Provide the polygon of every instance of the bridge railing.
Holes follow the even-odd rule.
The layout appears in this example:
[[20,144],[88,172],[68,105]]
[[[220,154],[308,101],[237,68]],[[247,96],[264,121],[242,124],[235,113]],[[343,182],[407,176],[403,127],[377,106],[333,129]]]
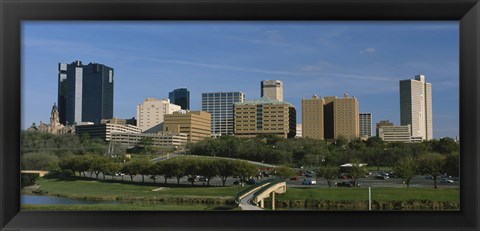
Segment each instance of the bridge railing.
[[274,179],[276,180],[270,182],[266,185],[261,188],[261,189],[257,191],[253,194],[253,198],[257,197],[261,194],[267,190],[272,186],[277,184],[281,182],[283,182],[283,180],[278,179]]
[[238,204],[239,204],[241,199],[252,192],[253,191],[257,190],[257,188],[262,187],[262,188],[266,185],[271,183],[272,182],[277,181],[277,179],[269,179],[257,183],[246,188],[242,190],[236,194],[235,202]]

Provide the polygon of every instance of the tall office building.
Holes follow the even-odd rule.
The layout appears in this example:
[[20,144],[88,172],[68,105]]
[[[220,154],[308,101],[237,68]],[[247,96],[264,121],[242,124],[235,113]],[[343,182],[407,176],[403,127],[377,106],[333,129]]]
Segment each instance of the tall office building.
[[339,136],[343,136],[348,139],[353,139],[359,137],[359,106],[358,101],[355,97],[351,97],[350,98],[348,94],[344,94],[344,98],[335,98],[333,103],[334,125],[334,137],[336,140]]
[[362,137],[367,138],[372,136],[372,114],[370,113],[360,113],[359,116],[359,127],[360,137]]
[[324,97],[324,138],[327,139],[335,139],[334,134],[334,109],[333,105],[334,105],[335,96],[328,96]]
[[145,133],[156,133],[163,130],[162,125],[164,118],[164,114],[171,114],[176,111],[181,110],[181,107],[175,104],[171,104],[169,99],[164,99],[160,100],[155,98],[146,98],[142,104],[137,104],[137,126]]
[[191,111],[181,110],[175,112],[171,114],[165,115],[164,125],[163,128],[163,132],[168,134],[172,133],[176,134],[181,133],[187,134],[187,138],[188,142],[197,142],[204,139],[211,137],[211,116],[208,112],[200,111]]
[[376,136],[379,137],[379,129],[384,126],[393,126],[394,124],[388,120],[382,120],[377,123],[376,124]]
[[302,135],[303,137],[319,139],[324,139],[324,99],[318,97],[318,96],[314,95],[309,99],[302,98]]
[[76,61],[69,64],[59,63],[58,68],[58,105],[60,124],[69,125],[79,124],[83,122],[91,122],[99,124],[102,119],[113,118],[114,72],[113,68],[97,63],[90,63],[84,66],[81,61]]
[[285,138],[293,138],[296,134],[296,110],[294,106],[286,102],[280,102],[267,97],[263,97],[258,100],[235,103],[234,107],[235,115],[235,136],[248,138],[263,134],[273,134]]
[[202,111],[205,111],[211,114],[211,133],[213,136],[228,135],[232,135],[234,132],[234,114],[233,107],[234,103],[241,102],[245,102],[245,94],[241,92],[214,92],[212,93],[202,93]]
[[430,140],[433,138],[432,117],[432,88],[431,83],[427,83],[425,80],[425,76],[416,74],[415,79],[400,80],[400,121],[401,125],[411,125],[411,133],[412,139]]
[[283,101],[283,82],[279,80],[264,80],[262,81],[261,82],[261,97],[262,97],[266,96],[272,100],[281,101],[279,102]]
[[181,106],[181,109],[188,110],[190,110],[190,92],[185,88],[178,88],[169,93],[169,98],[171,103]]

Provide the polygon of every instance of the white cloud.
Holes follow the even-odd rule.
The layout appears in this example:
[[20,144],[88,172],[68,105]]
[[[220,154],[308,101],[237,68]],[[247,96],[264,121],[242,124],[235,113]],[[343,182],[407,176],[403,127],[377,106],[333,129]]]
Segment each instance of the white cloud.
[[371,48],[367,48],[361,51],[360,53],[364,54],[367,53],[375,53],[376,52],[376,48],[375,48],[369,47]]

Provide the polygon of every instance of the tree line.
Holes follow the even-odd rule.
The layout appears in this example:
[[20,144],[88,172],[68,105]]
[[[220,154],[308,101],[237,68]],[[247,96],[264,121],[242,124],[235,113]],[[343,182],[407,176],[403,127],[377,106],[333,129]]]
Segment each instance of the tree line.
[[[63,174],[76,175],[85,177],[89,171],[91,178],[94,174],[97,179],[101,173],[104,180],[108,174],[113,179],[116,173],[122,173],[130,177],[131,182],[137,174],[142,176],[142,182],[145,182],[145,177],[150,176],[156,184],[157,177],[162,176],[166,185],[168,179],[176,179],[178,185],[183,177],[195,178],[197,176],[202,176],[206,178],[206,184],[210,186],[210,180],[215,177],[220,177],[222,181],[222,185],[225,186],[227,178],[235,176],[244,181],[250,178],[258,175],[258,166],[241,160],[213,159],[194,157],[178,157],[167,160],[154,163],[150,160],[145,158],[137,158],[124,163],[115,162],[111,159],[103,156],[93,155],[81,155],[68,158],[61,161],[59,165]],[[195,180],[191,179],[189,183],[193,184]]]
[[329,141],[307,138],[286,139],[271,135],[260,135],[256,137],[247,139],[230,136],[223,136],[213,139],[208,139],[195,143],[191,143],[187,145],[187,152],[195,155],[218,156],[243,159],[256,161],[279,165],[287,165],[292,167],[330,165],[340,165],[354,161],[366,163],[370,166],[393,166],[400,160],[406,157],[417,158],[423,155],[430,154],[437,154],[451,158],[458,159],[459,151],[459,144],[451,138],[444,138],[437,140],[426,141],[419,143],[404,143],[398,142],[386,143],[378,137],[371,137],[366,140],[356,139],[349,141],[343,137],[339,137],[336,141],[327,142]]

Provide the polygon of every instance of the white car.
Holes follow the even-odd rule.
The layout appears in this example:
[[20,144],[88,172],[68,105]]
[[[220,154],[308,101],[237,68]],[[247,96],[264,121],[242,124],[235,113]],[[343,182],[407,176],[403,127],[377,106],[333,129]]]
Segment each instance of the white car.
[[444,178],[442,178],[440,182],[441,183],[453,183],[454,181],[450,179]]
[[316,185],[316,180],[310,179],[304,179],[302,183],[302,185]]

